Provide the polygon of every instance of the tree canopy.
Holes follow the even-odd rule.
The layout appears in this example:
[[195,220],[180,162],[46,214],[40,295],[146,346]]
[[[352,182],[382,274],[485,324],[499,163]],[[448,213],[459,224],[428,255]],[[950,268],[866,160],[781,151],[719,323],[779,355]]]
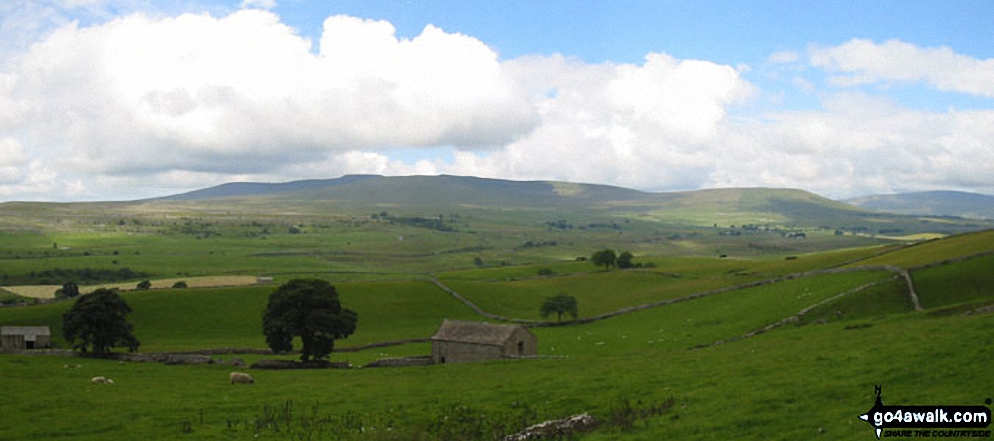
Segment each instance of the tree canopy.
[[275,352],[289,352],[293,350],[293,338],[298,335],[303,343],[301,360],[320,359],[325,358],[333,351],[334,340],[346,338],[355,331],[358,319],[354,311],[342,308],[335,288],[326,281],[317,279],[293,279],[282,285],[270,295],[268,305],[263,315],[263,328],[268,346]]
[[616,265],[617,263],[618,268],[623,269],[631,268],[635,267],[633,260],[634,256],[631,252],[625,251],[620,254],[617,258]]
[[127,322],[126,317],[132,310],[116,291],[101,288],[89,294],[79,296],[74,304],[63,316],[63,332],[67,341],[73,344],[73,348],[84,353],[90,351],[101,354],[109,352],[112,347],[126,347],[132,352],[138,349],[140,343],[133,334],[133,326]]
[[609,270],[611,266],[615,265],[617,260],[617,256],[614,250],[608,249],[595,252],[591,257],[590,261],[597,266],[604,266],[605,270]]
[[56,290],[55,296],[60,299],[77,297],[80,293],[79,290],[78,285],[71,281],[69,281],[62,285],[62,287]]
[[558,321],[561,322],[563,314],[567,313],[572,316],[574,320],[577,318],[578,312],[578,304],[576,298],[572,296],[564,294],[560,294],[546,299],[541,308],[541,314],[543,318],[547,317],[553,313],[557,314]]

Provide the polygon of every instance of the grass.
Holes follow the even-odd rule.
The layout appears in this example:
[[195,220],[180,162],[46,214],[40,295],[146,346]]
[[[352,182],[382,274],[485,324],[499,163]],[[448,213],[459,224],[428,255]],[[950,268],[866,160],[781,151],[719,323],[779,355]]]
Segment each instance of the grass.
[[[925,311],[911,312],[903,283],[884,271],[815,276],[727,292],[575,326],[535,328],[544,358],[403,368],[312,371],[253,371],[255,386],[231,386],[227,381],[230,365],[177,366],[59,357],[0,355],[0,378],[4,407],[0,415],[0,439],[306,439],[310,429],[336,430],[333,439],[487,439],[521,425],[588,411],[603,421],[617,421],[625,408],[658,409],[626,424],[607,424],[579,439],[869,439],[874,434],[857,416],[873,405],[873,385],[883,385],[886,404],[980,404],[994,392],[994,382],[988,373],[994,314],[961,314],[994,302],[993,255],[911,272]],[[347,212],[330,203],[257,204],[248,211],[235,205],[170,204],[75,206],[6,205],[0,228],[0,280],[21,279],[50,268],[127,267],[165,279],[233,275],[274,275],[279,280],[314,275],[333,280],[344,306],[359,312],[358,332],[337,344],[339,348],[431,335],[443,318],[481,319],[426,279],[432,275],[489,310],[516,317],[536,318],[543,298],[564,292],[578,297],[582,316],[776,276],[841,265],[893,264],[909,268],[994,249],[994,231],[964,234],[906,247],[887,245],[879,238],[833,235],[837,225],[800,225],[808,239],[787,239],[774,232],[744,230],[741,236],[720,235],[729,229],[668,224],[611,204],[598,211],[460,208],[455,233],[372,221],[364,211]],[[135,312],[129,317],[145,352],[231,347],[264,348],[260,315],[275,285],[219,288],[163,289],[122,294]],[[0,310],[2,325],[50,325],[57,344],[61,342],[61,316],[71,301]],[[814,309],[800,325],[790,324],[747,339],[695,350],[688,349],[751,332],[851,288],[880,281],[876,286]],[[657,268],[606,272],[574,258],[607,247],[635,252],[637,262],[654,262]],[[380,357],[428,354],[428,342],[332,355],[359,365]],[[866,222],[904,229],[918,219],[890,217]],[[430,216],[426,209],[376,207],[399,215]],[[797,204],[787,207],[798,217],[811,217],[815,206]],[[562,218],[578,228],[557,232],[544,223]],[[114,378],[115,385],[92,385],[94,376]],[[619,227],[578,227],[615,221]],[[736,193],[713,193],[718,203]],[[753,209],[768,199],[742,201]],[[555,275],[539,277],[537,272],[548,267]],[[721,219],[746,221],[730,212]],[[304,233],[289,234],[290,225]]]
[[994,284],[994,274],[991,270],[994,266],[994,255],[988,255],[947,265],[929,268],[912,272],[912,277],[915,284],[917,293],[924,307],[931,308],[990,298]]
[[[250,287],[168,289],[151,291],[122,293],[133,311],[128,320],[135,326],[135,335],[142,343],[142,352],[179,351],[218,348],[265,348],[261,317],[274,286],[248,286]],[[357,346],[386,341],[430,337],[444,318],[474,318],[473,312],[427,281],[339,283],[335,285],[344,307],[355,310],[360,316],[360,327],[351,337],[338,343],[339,347]],[[72,300],[29,308],[10,308],[0,312],[0,319],[4,325],[46,325],[51,327],[54,341],[61,345],[61,314],[71,307]]]
[[906,268],[911,268],[971,254],[994,250],[994,230],[987,230],[978,232],[961,234],[943,239],[921,243],[854,263],[849,266],[862,265],[894,265]]
[[[0,437],[19,439],[102,439],[109,435],[131,439],[180,439],[188,429],[197,439],[254,439],[253,421],[263,413],[264,404],[277,408],[291,399],[301,413],[316,406],[323,415],[353,415],[371,422],[367,439],[391,439],[370,427],[388,422],[395,431],[426,429],[433,417],[463,406],[494,415],[526,402],[536,409],[536,420],[589,411],[604,419],[621,398],[655,404],[674,397],[674,409],[622,431],[613,429],[589,435],[582,439],[725,439],[731,433],[739,439],[783,439],[814,438],[821,432],[835,439],[861,439],[873,436],[870,428],[855,417],[873,404],[873,385],[882,383],[887,403],[981,403],[994,385],[986,371],[994,315],[931,317],[921,313],[878,319],[870,329],[846,330],[842,324],[795,326],[736,343],[695,351],[657,347],[637,351],[605,345],[603,351],[578,353],[562,359],[433,366],[423,368],[314,371],[253,371],[255,386],[227,385],[227,366],[169,366],[80,359],[81,369],[64,369],[65,358],[0,356],[7,397],[22,397],[6,406]],[[647,312],[602,322],[603,329],[650,333],[659,325]],[[584,338],[587,327],[538,329],[540,340]],[[115,379],[114,386],[91,385],[89,378],[100,375]],[[259,438],[276,440],[281,435],[264,429]],[[12,424],[27,419],[46,424]]]

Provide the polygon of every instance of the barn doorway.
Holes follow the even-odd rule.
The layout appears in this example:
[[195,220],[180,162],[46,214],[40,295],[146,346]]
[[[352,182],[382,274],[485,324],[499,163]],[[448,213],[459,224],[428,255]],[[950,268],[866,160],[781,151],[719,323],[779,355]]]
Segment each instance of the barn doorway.
[[35,341],[26,341],[25,344],[25,348],[30,350],[35,348]]
[[519,341],[517,345],[518,349],[518,354],[519,356],[524,355],[524,343],[523,341]]

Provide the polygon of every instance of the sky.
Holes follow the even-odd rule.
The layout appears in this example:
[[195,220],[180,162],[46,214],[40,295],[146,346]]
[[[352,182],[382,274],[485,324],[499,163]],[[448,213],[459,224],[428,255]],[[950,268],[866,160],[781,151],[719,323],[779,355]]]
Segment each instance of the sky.
[[556,180],[615,185],[647,191],[675,191],[729,187],[799,188],[835,199],[910,191],[955,190],[994,194],[994,1],[888,1],[612,1],[254,0],[6,0],[0,3],[0,201],[67,201],[126,200],[163,196],[235,181],[272,182],[332,178],[350,174],[415,175],[464,175],[517,180]]

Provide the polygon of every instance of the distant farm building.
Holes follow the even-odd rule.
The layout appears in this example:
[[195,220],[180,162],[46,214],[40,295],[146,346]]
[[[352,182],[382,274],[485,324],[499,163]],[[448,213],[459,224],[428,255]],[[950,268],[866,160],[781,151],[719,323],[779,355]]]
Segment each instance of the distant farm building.
[[506,358],[537,356],[537,337],[524,327],[516,325],[494,324],[478,322],[451,320],[445,319],[432,338],[432,359],[434,363],[450,363],[484,361]]
[[4,326],[0,328],[0,348],[5,351],[16,351],[28,349],[51,348],[51,333],[49,327],[45,326]]

